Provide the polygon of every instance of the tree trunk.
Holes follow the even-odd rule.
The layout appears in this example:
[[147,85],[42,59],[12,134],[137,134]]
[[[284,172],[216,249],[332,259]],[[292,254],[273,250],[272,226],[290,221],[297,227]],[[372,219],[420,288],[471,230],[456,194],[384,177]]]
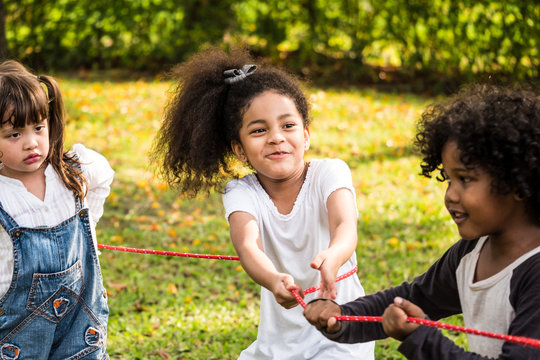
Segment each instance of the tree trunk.
[[4,60],[8,58],[9,54],[5,28],[5,10],[4,1],[0,0],[0,60]]

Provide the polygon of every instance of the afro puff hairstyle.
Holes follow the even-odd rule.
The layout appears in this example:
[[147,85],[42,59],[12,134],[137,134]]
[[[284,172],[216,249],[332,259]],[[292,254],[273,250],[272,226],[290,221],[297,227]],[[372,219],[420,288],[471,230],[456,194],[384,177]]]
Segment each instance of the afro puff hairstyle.
[[[308,102],[298,82],[294,76],[278,68],[263,64],[257,64],[247,51],[240,49],[233,50],[230,54],[218,49],[213,48],[195,55],[187,61],[176,66],[171,73],[177,84],[165,109],[164,119],[153,145],[152,160],[160,165],[158,172],[170,185],[190,195],[195,195],[199,192],[221,187],[228,179],[239,176],[231,146],[231,140],[239,141],[238,134],[242,124],[243,115],[255,97],[266,91],[271,91],[287,96],[293,100],[307,127],[309,122],[309,109]],[[224,70],[241,69],[245,65],[256,64],[258,69],[241,81],[232,84],[224,82]]]

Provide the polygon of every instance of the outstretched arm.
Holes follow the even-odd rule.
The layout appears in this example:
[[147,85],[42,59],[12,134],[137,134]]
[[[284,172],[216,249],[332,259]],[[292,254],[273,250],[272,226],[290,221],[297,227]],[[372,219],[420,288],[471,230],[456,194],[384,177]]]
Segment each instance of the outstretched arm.
[[348,189],[342,188],[335,191],[328,197],[327,204],[330,234],[330,243],[328,248],[317,255],[310,264],[312,268],[320,270],[321,274],[321,289],[319,295],[320,298],[324,298],[335,299],[337,295],[335,281],[339,268],[350,258],[357,246],[357,214],[356,205],[353,193]]
[[264,252],[262,246],[258,224],[253,216],[245,212],[238,211],[232,213],[229,217],[231,239],[244,269],[253,280],[273,293],[276,300],[280,305],[288,309],[298,305],[296,298],[292,295],[291,290],[295,290],[302,295],[302,290],[300,286],[295,284],[292,276],[288,274],[278,272],[274,265]]

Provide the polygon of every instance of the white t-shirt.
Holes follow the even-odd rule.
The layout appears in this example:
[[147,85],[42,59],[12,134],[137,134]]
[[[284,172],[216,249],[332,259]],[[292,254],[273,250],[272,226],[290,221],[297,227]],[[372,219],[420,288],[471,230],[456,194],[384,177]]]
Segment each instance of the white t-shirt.
[[[355,194],[350,171],[346,163],[338,159],[315,159],[310,161],[305,181],[289,214],[281,214],[262,187],[254,174],[230,181],[223,194],[223,201],[227,220],[233,212],[240,211],[249,213],[255,218],[258,224],[264,251],[279,272],[290,274],[303,289],[320,284],[320,272],[311,268],[310,263],[318,253],[328,248],[330,242],[328,212],[326,206],[327,200],[331,193],[344,187]],[[303,309],[299,306],[288,310],[279,305],[270,291],[261,287],[261,305],[257,340],[242,352],[239,359],[281,359],[373,359],[374,343],[352,344],[338,344],[327,339],[319,333],[315,327],[309,324],[302,314]],[[365,294],[356,274],[335,284],[338,292],[336,302],[341,303],[351,301]],[[339,271],[338,275],[344,274],[356,266],[356,256],[354,253]],[[305,299],[307,303],[318,296],[318,292],[306,295]]]
[[[8,177],[0,175],[0,202],[5,211],[22,227],[34,228],[39,226],[52,227],[75,215],[75,199],[72,192],[66,188],[51,165],[48,165],[45,171],[46,190],[44,200],[39,199],[27,190],[21,181]],[[78,156],[83,174],[87,181],[88,190],[85,199],[85,204],[89,210],[89,216],[94,244],[96,239],[94,232],[95,227],[102,215],[104,202],[110,191],[110,185],[113,179],[114,173],[108,162],[102,155],[79,144],[75,144],[73,150]],[[6,293],[11,282],[13,271],[13,252],[12,241],[2,226],[0,226],[0,298]]]
[[[480,281],[474,282],[474,276],[481,250],[487,240],[487,236],[479,239],[478,243],[472,251],[462,258],[456,271],[456,278],[458,290],[465,326],[481,330],[504,334],[507,334],[516,314],[511,299],[511,284],[515,275],[514,270],[531,257],[540,253],[540,246],[521,256],[498,273]],[[503,340],[472,335],[468,335],[469,346],[470,350],[481,355],[496,358],[502,353]]]

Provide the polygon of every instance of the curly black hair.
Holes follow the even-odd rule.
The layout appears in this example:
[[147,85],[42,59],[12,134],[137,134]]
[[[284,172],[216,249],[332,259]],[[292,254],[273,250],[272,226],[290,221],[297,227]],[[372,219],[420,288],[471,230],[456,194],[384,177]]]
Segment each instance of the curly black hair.
[[[540,99],[535,89],[513,88],[490,85],[472,85],[462,89],[458,94],[445,102],[428,107],[417,124],[417,133],[415,139],[415,145],[422,157],[421,168],[421,175],[431,177],[432,172],[443,169],[441,155],[443,147],[447,141],[455,141],[461,153],[461,162],[468,167],[478,166],[486,171],[492,178],[492,191],[499,194],[515,193],[526,202],[533,217],[537,220],[540,212]],[[443,181],[444,177],[440,172],[436,179]]]
[[[280,69],[269,65],[258,63],[243,49],[235,49],[229,53],[214,48],[196,54],[187,61],[176,66],[171,73],[177,82],[165,110],[163,122],[155,140],[151,157],[153,162],[159,165],[157,172],[172,186],[187,194],[194,195],[201,191],[207,191],[213,188],[221,188],[225,181],[238,176],[238,169],[231,146],[231,140],[239,141],[238,133],[241,127],[243,115],[255,97],[266,91],[271,91],[288,96],[293,100],[306,126],[309,122],[309,109],[308,102],[298,82],[294,76]],[[238,83],[228,84],[224,81],[224,70],[239,69],[248,64],[258,65],[256,71]]]

